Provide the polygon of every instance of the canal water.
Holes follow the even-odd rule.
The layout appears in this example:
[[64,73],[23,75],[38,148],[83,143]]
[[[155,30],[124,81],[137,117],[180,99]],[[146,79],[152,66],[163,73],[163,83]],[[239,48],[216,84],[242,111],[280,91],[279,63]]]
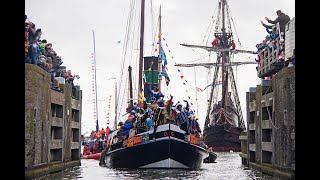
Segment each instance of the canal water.
[[217,158],[216,163],[203,164],[200,170],[193,171],[183,170],[158,170],[150,169],[128,170],[118,170],[112,169],[105,167],[100,167],[97,160],[81,160],[81,166],[74,167],[63,171],[39,178],[36,180],[54,180],[58,179],[65,180],[73,179],[96,180],[124,180],[147,179],[176,179],[211,180],[249,180],[253,179],[258,180],[278,180],[278,179],[259,172],[255,170],[249,169],[241,164],[241,159],[238,152],[234,152],[228,153],[217,153]]

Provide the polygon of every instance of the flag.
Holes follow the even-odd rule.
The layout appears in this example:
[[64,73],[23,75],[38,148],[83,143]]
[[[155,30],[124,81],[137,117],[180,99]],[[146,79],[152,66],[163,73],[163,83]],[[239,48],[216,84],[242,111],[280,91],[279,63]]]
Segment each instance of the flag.
[[160,51],[161,59],[163,60],[164,64],[162,65],[166,66],[167,65],[167,61],[165,53],[162,47],[160,47]]
[[139,104],[142,109],[144,105],[144,97],[142,93],[142,91],[140,91],[139,94]]
[[169,85],[170,79],[164,67],[164,65],[162,65],[162,70],[161,75],[165,77],[165,81],[167,86]]

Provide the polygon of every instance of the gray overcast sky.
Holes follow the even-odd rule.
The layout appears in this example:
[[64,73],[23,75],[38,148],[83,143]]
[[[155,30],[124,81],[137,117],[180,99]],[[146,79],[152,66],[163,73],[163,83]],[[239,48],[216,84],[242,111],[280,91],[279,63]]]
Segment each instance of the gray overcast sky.
[[[91,81],[91,65],[93,49],[93,39],[92,30],[95,30],[97,71],[99,122],[100,127],[106,127],[106,112],[110,95],[112,95],[111,109],[114,107],[114,81],[107,78],[116,77],[119,83],[121,64],[123,57],[124,42],[126,31],[127,20],[129,12],[130,2],[135,3],[136,14],[139,13],[140,0],[56,0],[52,1],[46,0],[26,0],[25,12],[30,21],[36,24],[36,28],[42,28],[42,38],[53,44],[53,48],[62,59],[63,65],[82,77],[74,83],[79,83],[83,92],[82,132],[95,129],[95,121],[93,117],[92,100]],[[166,40],[168,48],[164,47],[168,61],[168,74],[171,80],[167,94],[172,93],[176,101],[186,99],[189,94],[195,107],[195,95],[192,90],[196,87],[193,68],[179,68],[190,85],[183,85],[174,63],[186,63],[200,58],[206,55],[205,50],[188,48],[178,45],[181,43],[198,44],[202,41],[212,16],[216,17],[216,9],[218,0],[152,0],[153,13],[151,13],[151,0],[146,0],[145,48],[144,52],[145,56],[151,56],[153,51],[152,39],[156,26],[160,3],[162,10],[162,35]],[[263,40],[266,35],[266,30],[260,25],[260,20],[265,21],[264,17],[276,19],[276,10],[280,9],[292,18],[295,16],[295,0],[229,0],[228,2],[240,41],[244,48],[248,50],[256,50],[255,45]],[[237,67],[236,76],[238,89],[243,113],[246,119],[245,94],[250,87],[254,87],[261,82],[256,74],[255,65],[246,65]],[[207,84],[207,70],[202,67],[196,67],[197,87],[204,88]],[[206,110],[206,92],[199,93],[199,117],[202,129]],[[133,67],[136,62],[139,44],[135,41],[139,34],[134,33],[129,53]],[[255,56],[251,55],[234,55],[236,61],[254,60]],[[132,18],[135,19],[135,32],[138,32],[138,24],[139,20],[136,15]],[[207,58],[195,62],[208,62]],[[112,110],[111,119],[115,116]],[[209,43],[214,39],[210,36]],[[110,119],[111,127],[114,123]],[[137,73],[134,68],[133,74]],[[151,24],[154,24],[153,31]]]

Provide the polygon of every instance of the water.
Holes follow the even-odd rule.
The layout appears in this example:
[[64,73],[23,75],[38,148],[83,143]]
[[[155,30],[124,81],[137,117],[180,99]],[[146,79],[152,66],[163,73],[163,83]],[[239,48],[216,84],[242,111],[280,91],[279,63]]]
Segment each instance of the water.
[[231,153],[217,153],[217,158],[216,163],[203,164],[200,170],[195,171],[181,170],[154,170],[149,169],[129,170],[118,170],[112,169],[105,167],[100,167],[98,164],[98,160],[81,160],[81,166],[74,167],[63,171],[40,178],[37,180],[51,180],[60,179],[64,180],[75,179],[95,180],[118,179],[122,180],[129,179],[127,180],[144,179],[191,179],[204,180],[208,179],[213,180],[247,180],[251,179],[262,180],[277,180],[279,179],[261,173],[255,170],[250,170],[246,167],[241,164],[241,159],[238,153],[235,152]]

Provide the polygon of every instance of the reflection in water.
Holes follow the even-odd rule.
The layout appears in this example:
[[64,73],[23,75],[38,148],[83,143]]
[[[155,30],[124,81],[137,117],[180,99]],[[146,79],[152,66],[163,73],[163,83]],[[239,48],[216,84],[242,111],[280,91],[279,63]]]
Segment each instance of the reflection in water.
[[271,177],[254,170],[250,170],[241,164],[241,159],[238,153],[217,153],[218,157],[215,163],[203,164],[201,169],[196,171],[180,170],[168,170],[146,169],[131,170],[125,169],[112,169],[105,167],[100,167],[97,160],[91,160],[89,159],[80,161],[82,165],[40,178],[37,179],[42,180],[52,180],[61,179],[65,180],[74,179],[96,180],[117,179],[125,179],[129,180],[140,179],[193,179],[205,180],[207,179],[222,180],[247,180],[251,179],[262,180],[277,180],[278,178]]

